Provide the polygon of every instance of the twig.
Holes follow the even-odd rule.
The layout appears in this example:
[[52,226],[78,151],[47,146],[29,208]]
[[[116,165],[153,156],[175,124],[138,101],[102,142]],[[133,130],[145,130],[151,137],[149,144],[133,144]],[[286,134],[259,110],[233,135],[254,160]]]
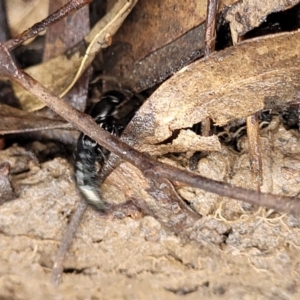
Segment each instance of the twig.
[[[259,192],[263,183],[262,170],[262,158],[260,138],[260,132],[258,114],[254,113],[246,118],[247,135],[248,143],[248,149],[250,166],[251,176],[251,180],[254,188]],[[238,42],[243,42],[243,37],[241,36],[232,35],[232,41],[235,46]]]
[[247,130],[248,146],[248,150],[250,159],[251,180],[254,188],[258,191],[260,191],[260,188],[263,182],[262,173],[262,158],[261,151],[260,134],[258,114],[254,112],[254,114],[246,118]]
[[141,153],[123,142],[118,138],[110,134],[98,126],[91,117],[80,112],[68,104],[57,97],[38,82],[21,70],[17,69],[8,51],[0,43],[0,74],[7,76],[29,91],[54,111],[98,143],[124,160],[130,163],[142,171],[145,176],[151,176],[156,179],[162,178],[166,178],[171,181],[178,181],[193,187],[199,188],[219,195],[274,209],[280,212],[291,213],[296,215],[300,214],[300,200],[295,198],[270,194],[249,190],[226,183],[209,179],[175,167],[164,164],[155,160],[148,155]]
[[54,263],[51,276],[51,283],[56,286],[60,284],[63,271],[63,264],[65,257],[68,252],[74,236],[76,232],[81,220],[84,213],[87,208],[87,206],[86,202],[82,201],[81,201],[77,207],[76,211],[75,212],[72,216],[71,220],[62,238]]
[[25,31],[14,38],[8,41],[4,44],[7,49],[12,50],[27,40],[35,36],[50,26],[66,17],[68,15],[74,12],[84,6],[93,1],[91,0],[72,0],[55,12],[42,21],[35,24],[30,28]]
[[[217,9],[218,11],[219,0],[208,0],[207,3],[206,21],[205,26],[205,52],[204,52],[206,57],[210,55],[211,53],[215,51],[216,29],[215,30],[216,19]],[[202,136],[206,136],[206,137],[210,135],[211,127],[211,122],[209,117],[207,117],[202,121],[201,126],[201,132]]]
[[[253,204],[265,206],[283,212],[296,214],[300,214],[300,201],[296,198],[266,194],[234,186],[230,184],[212,180],[159,162],[152,159],[149,155],[141,153],[122,142],[116,137],[108,133],[98,126],[91,117],[78,111],[56,96],[27,74],[21,70],[18,70],[11,58],[9,52],[0,43],[0,75],[8,76],[30,92],[52,109],[98,143],[114,153],[124,160],[129,162],[141,170],[145,176],[150,176],[157,181],[166,178],[172,181],[178,181],[186,184],[190,186],[195,187],[224,196],[247,202]],[[62,244],[55,265],[55,270],[52,277],[52,282],[58,284],[60,280],[62,272],[62,261],[70,245],[68,243]],[[85,208],[84,202],[76,214],[75,223],[67,234],[73,234],[81,217]]]
[[[207,3],[206,21],[205,26],[205,55],[206,57],[210,55],[211,53],[215,51],[216,31],[215,27],[216,21],[216,15],[218,10],[219,0],[208,0]],[[211,127],[211,121],[209,117],[206,117],[201,123],[201,132],[202,136],[206,136],[206,137],[210,135]]]
[[[85,201],[81,201],[78,205],[75,212],[72,216],[71,220],[67,227],[67,229],[64,234],[61,241],[57,254],[54,260],[54,263],[51,275],[51,283],[57,287],[60,283],[62,278],[63,270],[63,263],[66,256],[70,248],[71,244],[81,220],[87,208],[87,205]],[[112,205],[108,208],[106,212],[105,217],[110,216],[117,218],[123,218],[126,216],[130,216],[133,218],[141,218],[142,214],[139,208],[131,201],[126,202],[122,204]]]
[[216,32],[215,28],[217,9],[218,11],[219,0],[208,0],[207,7],[206,21],[205,32],[205,56],[209,56],[215,50]]
[[75,130],[71,124],[67,123],[63,124],[61,124],[45,126],[41,127],[30,128],[16,129],[10,129],[12,130],[6,129],[4,130],[0,128],[0,135],[12,134],[21,133],[31,132],[45,130],[61,129],[64,130]]

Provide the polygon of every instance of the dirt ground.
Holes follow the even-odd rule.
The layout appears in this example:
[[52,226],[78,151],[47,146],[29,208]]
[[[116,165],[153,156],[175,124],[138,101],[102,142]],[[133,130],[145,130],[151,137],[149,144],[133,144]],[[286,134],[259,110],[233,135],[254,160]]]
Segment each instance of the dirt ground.
[[[54,257],[69,219],[80,199],[75,187],[72,166],[65,158],[58,157],[40,164],[29,151],[15,145],[0,152],[0,162],[9,161],[11,165],[11,179],[19,197],[0,206],[0,299],[139,299],[187,299],[300,299],[300,257],[298,253],[300,245],[300,217],[275,213],[267,216],[267,210],[190,188],[182,189],[178,191],[202,216],[199,242],[183,243],[177,236],[164,230],[158,220],[148,216],[135,220],[128,217],[121,220],[102,217],[92,209],[88,209],[79,228],[66,261],[62,284],[57,288],[50,285],[50,275]],[[273,124],[273,128],[263,129],[261,135],[264,169],[264,184],[261,190],[291,196],[300,194],[300,158],[299,133]],[[223,147],[221,153],[213,153],[199,162],[198,170],[202,175],[247,187],[251,185],[246,139],[242,137],[240,141],[241,153]],[[52,146],[35,142],[33,146],[43,150]]]

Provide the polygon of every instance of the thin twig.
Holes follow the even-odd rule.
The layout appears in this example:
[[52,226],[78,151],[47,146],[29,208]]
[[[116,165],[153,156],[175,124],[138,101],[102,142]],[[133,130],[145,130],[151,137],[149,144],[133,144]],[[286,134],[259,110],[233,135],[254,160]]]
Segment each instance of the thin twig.
[[209,56],[215,50],[216,32],[215,26],[216,22],[216,15],[218,10],[219,0],[208,0],[207,7],[206,21],[205,32],[205,56]]
[[63,271],[63,264],[65,257],[68,252],[72,242],[74,236],[76,232],[81,220],[84,213],[87,208],[87,206],[86,202],[82,201],[81,201],[77,207],[77,208],[74,214],[72,215],[71,220],[62,238],[54,263],[51,276],[51,283],[56,286],[60,284]]
[[300,203],[299,199],[295,198],[270,194],[249,190],[226,183],[209,179],[175,167],[164,164],[155,160],[148,155],[141,153],[123,142],[118,138],[110,134],[98,126],[91,117],[78,111],[52,93],[39,83],[24,72],[15,68],[13,71],[9,65],[7,71],[13,79],[24,88],[29,91],[53,110],[84,133],[101,145],[117,155],[125,161],[130,163],[139,169],[147,176],[151,176],[157,179],[162,178],[166,178],[172,181],[178,181],[193,187],[199,188],[219,195],[274,209],[281,212],[285,212],[300,215]]
[[[211,53],[215,51],[216,33],[216,15],[218,10],[219,0],[208,0],[207,3],[206,21],[205,26],[205,56],[209,56]],[[201,134],[206,137],[210,135],[211,127],[211,121],[209,117],[206,117],[201,123]]]
[[300,215],[300,199],[292,197],[280,196],[249,190],[226,183],[209,179],[175,167],[164,164],[155,160],[148,155],[141,153],[123,142],[118,138],[110,134],[98,126],[91,117],[82,113],[57,97],[38,82],[32,78],[26,73],[16,67],[8,51],[0,43],[0,74],[8,76],[34,95],[61,116],[91,138],[101,145],[117,155],[122,159],[130,163],[142,171],[145,176],[150,176],[156,180],[163,179],[185,183],[187,185],[205,190],[223,196],[274,209],[279,212],[284,212],[296,215]]
[[64,130],[75,130],[71,124],[67,123],[63,124],[61,124],[45,126],[41,127],[30,128],[16,129],[10,129],[12,130],[6,129],[4,130],[0,128],[0,135],[13,134],[31,132],[45,130],[61,129]]
[[93,1],[91,0],[71,0],[65,5],[42,21],[35,24],[30,28],[25,31],[14,38],[8,41],[4,44],[7,49],[12,50],[27,40],[37,35],[41,32],[46,29],[50,26],[66,17],[68,15],[72,13]]
[[[63,273],[63,266],[64,260],[70,248],[72,242],[82,218],[88,206],[85,201],[81,201],[76,208],[76,210],[72,217],[62,238],[57,254],[55,258],[51,275],[51,283],[57,287],[61,282]],[[127,202],[119,204],[109,206],[104,216],[106,217],[111,216],[115,218],[125,218],[126,216],[130,216],[133,218],[139,218],[143,215],[138,207],[131,201],[127,201]]]
[[260,136],[259,121],[258,114],[254,113],[246,118],[247,129],[248,147],[248,151],[250,159],[251,180],[254,188],[258,191],[260,191],[260,188],[263,182],[262,173],[262,160],[261,149]]
[[[278,211],[300,215],[300,201],[296,198],[259,193],[259,192],[237,187],[227,183],[212,180],[199,175],[164,164],[160,162],[156,161],[147,154],[143,154],[127,145],[118,138],[110,134],[98,126],[91,117],[80,112],[72,107],[67,103],[57,97],[38,82],[21,70],[17,69],[8,51],[0,43],[0,74],[7,76],[14,80],[24,88],[29,91],[53,110],[80,130],[98,143],[141,170],[145,176],[150,176],[157,181],[162,180],[166,178],[174,182],[181,182],[193,187],[196,187],[219,195],[228,197],[254,204],[264,206]],[[61,273],[62,263],[60,263],[68,249],[69,243],[62,245],[55,266],[55,271],[53,277],[53,282],[58,283],[61,277]],[[79,211],[75,220],[79,220],[85,208],[83,203],[82,210]],[[76,230],[76,226],[71,226],[71,230]]]

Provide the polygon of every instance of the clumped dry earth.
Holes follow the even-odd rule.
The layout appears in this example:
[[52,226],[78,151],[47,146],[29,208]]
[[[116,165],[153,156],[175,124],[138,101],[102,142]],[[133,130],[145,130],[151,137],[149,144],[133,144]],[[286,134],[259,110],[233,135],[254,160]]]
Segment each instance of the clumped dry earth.
[[[66,261],[63,282],[59,288],[50,285],[52,262],[69,218],[80,199],[74,184],[72,165],[65,159],[59,157],[41,164],[25,149],[15,145],[0,152],[0,161],[10,161],[12,182],[19,196],[16,200],[4,203],[0,208],[0,299],[188,299],[300,299],[299,281],[300,269],[300,217],[275,213],[266,216],[267,210],[190,188],[182,189],[178,191],[202,216],[199,233],[201,242],[183,243],[178,237],[164,230],[158,221],[149,215],[137,220],[128,217],[121,220],[102,217],[91,208],[86,212]],[[274,128],[261,131],[264,163],[264,184],[261,190],[288,195],[298,195],[300,190],[300,160],[299,133],[273,124]],[[240,142],[241,154],[223,146],[221,153],[214,153],[199,162],[198,171],[205,176],[247,187],[251,186],[246,138],[242,138]],[[44,148],[43,144],[35,143],[32,147]],[[109,193],[110,188],[106,186],[104,195]]]

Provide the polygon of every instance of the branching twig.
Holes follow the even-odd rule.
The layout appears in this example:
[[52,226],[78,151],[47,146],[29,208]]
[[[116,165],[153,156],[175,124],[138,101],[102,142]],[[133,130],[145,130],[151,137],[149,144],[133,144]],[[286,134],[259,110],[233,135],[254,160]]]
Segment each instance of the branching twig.
[[67,16],[68,15],[74,12],[84,6],[93,1],[91,0],[72,0],[55,12],[42,21],[33,25],[33,26],[22,33],[20,34],[16,37],[8,41],[4,44],[7,49],[12,50],[27,40],[35,36],[41,32],[42,31],[46,29],[51,25],[61,20]]
[[123,142],[118,138],[110,134],[98,126],[91,117],[80,112],[72,107],[67,103],[63,101],[27,74],[21,70],[17,69],[8,51],[0,43],[0,75],[6,75],[30,92],[54,111],[92,139],[112,152],[116,154],[124,160],[130,163],[139,169],[147,176],[151,176],[157,179],[162,178],[166,178],[171,181],[178,181],[193,187],[199,188],[219,195],[274,209],[280,212],[296,214],[300,214],[300,199],[283,196],[262,193],[234,186],[230,184],[206,178],[178,168],[161,163],[155,160],[148,155],[139,152]]

